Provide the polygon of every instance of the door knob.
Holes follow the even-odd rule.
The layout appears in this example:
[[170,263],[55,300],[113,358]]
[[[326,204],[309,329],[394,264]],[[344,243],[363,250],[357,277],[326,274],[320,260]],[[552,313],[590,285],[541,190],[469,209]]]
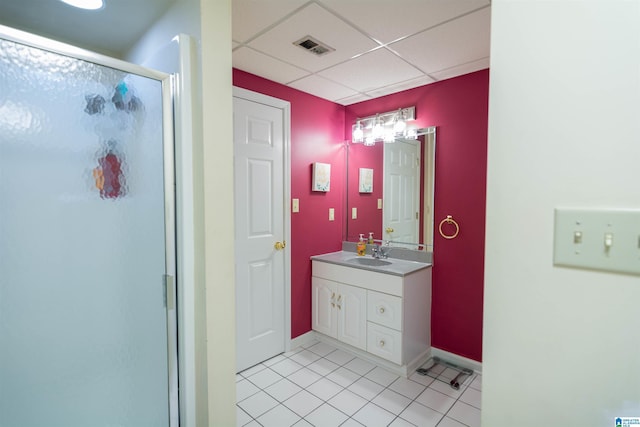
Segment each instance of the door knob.
[[274,244],[274,248],[277,250],[281,250],[285,248],[286,246],[286,241],[281,241],[283,242],[277,242]]
[[391,227],[388,227],[385,229],[386,233],[393,233],[394,231],[395,230]]

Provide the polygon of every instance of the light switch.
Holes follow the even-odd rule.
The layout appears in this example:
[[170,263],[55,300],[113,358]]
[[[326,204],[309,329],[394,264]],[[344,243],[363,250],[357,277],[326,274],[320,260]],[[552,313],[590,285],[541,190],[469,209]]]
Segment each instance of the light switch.
[[357,207],[353,207],[352,209],[352,213],[351,217],[353,220],[357,219]]
[[377,199],[377,209],[380,209],[378,210],[382,209],[382,199]]
[[292,213],[298,213],[299,211],[299,199],[295,198],[293,199],[292,200]]
[[334,221],[335,219],[335,209],[333,208],[329,208],[329,221]]
[[609,271],[640,275],[640,210],[608,209],[576,209],[556,208],[555,213],[554,250],[554,265]]

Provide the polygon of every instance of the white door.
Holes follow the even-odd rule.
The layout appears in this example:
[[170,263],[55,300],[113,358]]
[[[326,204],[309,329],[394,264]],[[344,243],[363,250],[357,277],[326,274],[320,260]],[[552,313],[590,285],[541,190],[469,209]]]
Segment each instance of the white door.
[[335,307],[335,303],[337,291],[337,283],[322,278],[312,277],[312,329],[335,338],[337,333],[337,315]]
[[384,192],[383,227],[382,234],[385,240],[391,240],[409,243],[418,243],[419,236],[420,176],[420,140],[405,140],[384,144]]
[[[236,280],[237,348],[237,372],[241,371],[285,351],[285,311],[290,308],[285,306],[286,259],[285,225],[284,144],[288,110],[234,95],[235,236]],[[268,102],[273,98],[264,97]],[[234,94],[243,92],[236,90]]]
[[366,349],[366,326],[367,322],[366,315],[366,289],[340,284],[338,290],[336,305],[338,313],[338,324],[337,339],[358,348]]

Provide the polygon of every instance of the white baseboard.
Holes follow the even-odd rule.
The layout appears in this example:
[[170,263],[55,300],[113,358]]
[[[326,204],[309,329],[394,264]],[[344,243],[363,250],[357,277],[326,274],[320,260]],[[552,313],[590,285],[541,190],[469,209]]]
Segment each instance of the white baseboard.
[[471,369],[476,373],[482,375],[482,363],[468,358],[433,347],[431,347],[431,356],[436,357],[461,367]]
[[305,347],[307,344],[316,340],[316,336],[315,331],[312,330],[297,337],[289,340],[288,347],[287,345],[285,351],[289,351],[298,347]]

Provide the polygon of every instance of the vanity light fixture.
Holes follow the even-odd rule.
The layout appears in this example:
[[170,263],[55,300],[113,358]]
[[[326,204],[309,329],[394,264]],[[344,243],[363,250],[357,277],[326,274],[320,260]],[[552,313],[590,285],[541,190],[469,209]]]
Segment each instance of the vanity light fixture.
[[60,0],[69,5],[79,8],[87,10],[96,10],[100,9],[104,7],[104,0]]
[[364,143],[364,145],[371,146],[378,142],[394,142],[395,138],[416,139],[418,134],[417,129],[408,127],[407,122],[415,120],[415,107],[412,106],[357,119],[356,123],[352,127],[352,143]]
[[376,115],[375,121],[373,125],[372,131],[372,135],[374,140],[379,140],[383,138],[385,132],[384,131],[382,119],[379,115]]
[[393,130],[395,134],[401,134],[405,131],[407,126],[406,121],[404,115],[404,111],[401,109],[399,109],[395,117],[395,120]]
[[358,120],[352,131],[352,136],[353,142],[355,142],[359,143],[364,142],[364,135],[363,128],[361,124],[360,120]]

